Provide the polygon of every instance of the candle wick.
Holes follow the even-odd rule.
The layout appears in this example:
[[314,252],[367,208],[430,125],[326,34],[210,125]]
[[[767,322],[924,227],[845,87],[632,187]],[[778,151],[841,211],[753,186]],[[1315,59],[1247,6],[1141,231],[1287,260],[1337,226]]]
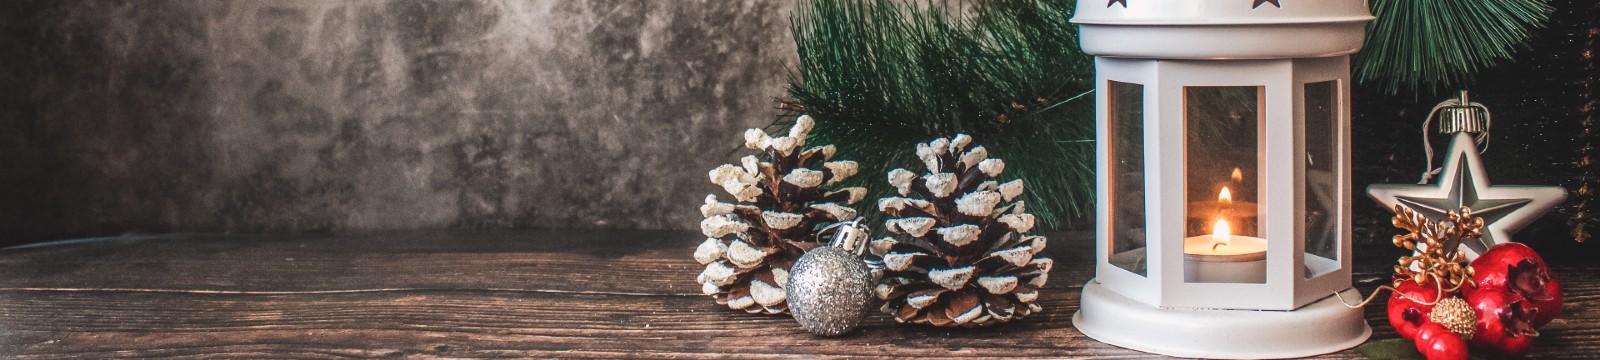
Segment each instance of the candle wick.
[[1228,243],[1218,242],[1213,244],[1212,250],[1215,251],[1219,246],[1228,245],[1226,244]]

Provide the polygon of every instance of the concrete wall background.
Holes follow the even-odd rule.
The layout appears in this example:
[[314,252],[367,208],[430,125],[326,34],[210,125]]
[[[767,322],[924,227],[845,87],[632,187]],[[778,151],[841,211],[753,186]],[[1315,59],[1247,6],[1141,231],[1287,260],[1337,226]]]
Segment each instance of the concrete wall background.
[[695,229],[699,199],[715,188],[704,179],[707,170],[727,160],[743,129],[772,121],[771,99],[784,93],[785,65],[794,62],[787,17],[792,1],[444,1],[9,1],[0,12],[0,235],[0,243],[144,232],[280,232],[458,228],[592,227],[650,229]]

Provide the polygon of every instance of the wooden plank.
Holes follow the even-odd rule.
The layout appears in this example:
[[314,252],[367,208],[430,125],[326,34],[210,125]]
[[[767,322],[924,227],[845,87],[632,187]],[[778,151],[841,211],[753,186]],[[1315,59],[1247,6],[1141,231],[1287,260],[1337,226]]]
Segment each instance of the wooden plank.
[[397,233],[348,236],[208,236],[196,235],[104,241],[58,246],[33,247],[3,251],[0,262],[0,287],[56,287],[215,290],[290,291],[390,288],[461,289],[518,288],[629,293],[698,293],[698,285],[679,281],[687,271],[699,272],[683,246],[700,238],[685,232],[588,231],[545,231],[541,232],[429,233]]
[[[1049,251],[1058,263],[1041,301],[1047,311],[1016,323],[981,329],[947,329],[897,326],[886,316],[874,313],[861,331],[840,339],[818,339],[803,332],[787,317],[752,315],[727,310],[699,294],[691,279],[701,268],[688,257],[699,237],[691,233],[653,232],[534,231],[461,234],[398,233],[349,236],[183,236],[0,250],[0,356],[23,358],[78,357],[382,357],[405,356],[480,357],[545,357],[782,358],[800,356],[995,357],[999,356],[1143,358],[1147,355],[1091,341],[1070,326],[1082,284],[1092,276],[1092,249],[1083,245],[1086,234],[1057,234]],[[1539,358],[1600,355],[1600,266],[1590,263],[1555,264],[1569,291],[1567,315],[1546,327],[1532,355]],[[1359,286],[1366,293],[1385,279],[1387,262],[1372,258],[1357,266]],[[1380,301],[1366,311],[1378,337],[1394,337],[1384,318]],[[1360,358],[1348,350],[1327,358]]]
[[[557,231],[460,233],[404,233],[345,236],[184,236],[98,242],[5,250],[0,255],[0,288],[96,288],[285,291],[372,289],[498,289],[643,294],[700,294],[700,286],[692,281],[704,267],[692,260],[693,249],[704,238],[696,233],[655,231]],[[1092,268],[1060,265],[1051,278],[1071,280],[1050,282],[1050,287],[1065,286],[1092,278]],[[1057,262],[1093,261],[1090,251],[1059,251]],[[1053,239],[1052,246],[1070,250],[1074,243],[1065,233]]]
[[[740,358],[815,355],[975,356],[1135,356],[1139,354],[1092,342],[1068,327],[1070,312],[1057,311],[1003,328],[963,330],[894,327],[886,316],[876,315],[862,332],[842,339],[817,339],[804,332],[785,317],[738,314],[716,307],[698,296],[440,291],[400,291],[371,293],[296,295],[260,295],[88,292],[29,292],[3,295],[8,307],[1,317],[8,341],[4,348],[13,355],[26,356],[72,353],[94,357],[117,355],[198,355],[237,351],[391,355],[400,354],[482,357],[510,354],[533,357],[613,357],[621,354],[680,355],[738,354]],[[1052,308],[1069,308],[1070,296],[1058,296],[1043,304]],[[1015,341],[996,341],[1016,336]]]

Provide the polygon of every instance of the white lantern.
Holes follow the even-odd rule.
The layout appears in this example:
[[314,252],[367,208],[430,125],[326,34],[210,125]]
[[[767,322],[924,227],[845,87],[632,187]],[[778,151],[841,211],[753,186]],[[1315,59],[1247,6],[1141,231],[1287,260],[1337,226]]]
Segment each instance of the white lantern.
[[1096,278],[1085,285],[1074,323],[1085,334],[1103,342],[1137,350],[1184,357],[1227,358],[1300,357],[1337,351],[1361,344],[1371,333],[1360,308],[1349,307],[1338,296],[1357,302],[1361,297],[1351,282],[1349,55],[1361,48],[1365,24],[1372,19],[1363,0],[1080,0],[1074,22],[1080,26],[1081,47],[1096,60],[1098,185]]

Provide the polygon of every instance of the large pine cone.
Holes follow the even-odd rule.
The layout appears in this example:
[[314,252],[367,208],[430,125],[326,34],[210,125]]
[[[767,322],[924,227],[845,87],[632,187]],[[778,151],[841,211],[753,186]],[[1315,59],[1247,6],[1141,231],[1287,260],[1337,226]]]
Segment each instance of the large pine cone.
[[1000,185],[995,179],[1005,167],[1000,159],[989,159],[982,146],[961,153],[973,139],[963,134],[951,139],[942,138],[917,146],[917,154],[931,172],[920,176],[904,169],[894,169],[887,177],[902,196],[879,199],[878,208],[890,216],[884,227],[892,235],[872,242],[872,251],[885,265],[885,276],[875,293],[885,302],[882,309],[900,322],[948,327],[973,327],[1007,322],[1041,310],[1036,303],[1038,291],[1047,280],[1053,261],[1038,255],[1047,246],[1045,237],[1025,235],[1034,225],[1034,215],[1025,213],[1022,201],[1011,202],[1023,192],[1022,180],[1014,180]]
[[723,165],[710,172],[710,179],[734,197],[739,204],[720,203],[713,193],[699,209],[705,218],[700,225],[706,239],[694,253],[695,259],[707,267],[697,278],[704,293],[731,308],[753,313],[780,314],[788,311],[785,291],[789,270],[799,257],[819,244],[815,238],[817,225],[854,219],[859,214],[847,205],[859,202],[865,195],[865,189],[857,187],[828,192],[822,186],[832,185],[856,173],[859,165],[852,161],[828,161],[836,151],[832,145],[800,150],[814,122],[809,116],[800,116],[786,137],[770,137],[761,129],[750,129],[745,133],[746,148],[763,151],[769,161],[761,162],[754,155],[741,158],[741,166]]

